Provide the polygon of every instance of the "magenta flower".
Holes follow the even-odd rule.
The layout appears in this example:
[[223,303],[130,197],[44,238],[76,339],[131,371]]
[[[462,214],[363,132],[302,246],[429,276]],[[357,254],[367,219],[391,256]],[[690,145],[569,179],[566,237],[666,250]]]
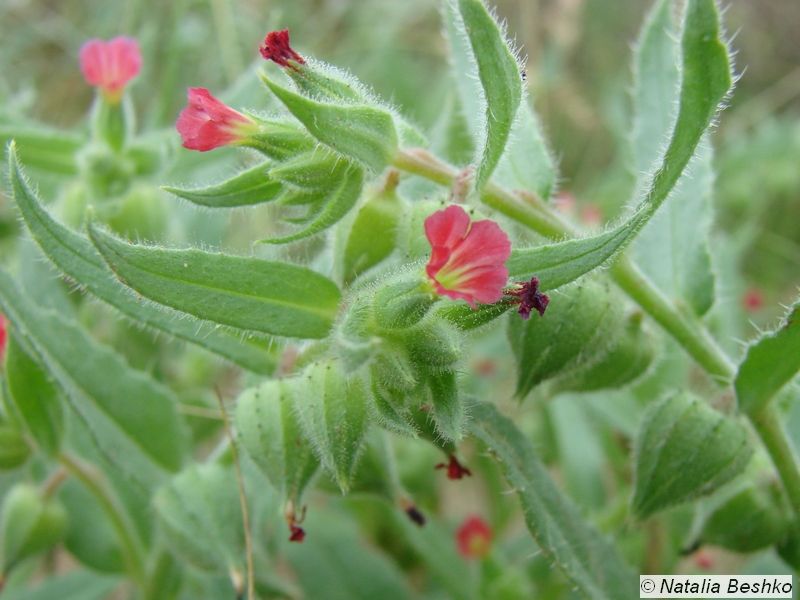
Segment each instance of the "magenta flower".
[[493,533],[489,525],[481,518],[477,516],[469,516],[462,524],[456,532],[456,540],[459,553],[466,558],[482,558],[488,555],[491,548]]
[[100,89],[106,99],[112,102],[119,102],[126,86],[140,71],[142,60],[138,43],[135,39],[128,37],[117,37],[108,41],[93,39],[86,42],[81,48],[79,56],[81,70],[87,83]]
[[431,215],[425,220],[425,231],[432,248],[426,271],[434,286],[436,293],[455,299],[465,299],[474,309],[477,302],[489,304],[499,301],[503,296],[503,290],[508,278],[508,271],[504,263],[510,257],[511,245],[507,236],[499,226],[491,220],[471,221],[469,216],[460,206],[452,205]]
[[239,142],[248,137],[257,127],[256,122],[251,118],[237,111],[218,100],[206,88],[188,88],[188,104],[181,112],[176,123],[176,127],[182,138],[184,148],[205,152],[223,146]]

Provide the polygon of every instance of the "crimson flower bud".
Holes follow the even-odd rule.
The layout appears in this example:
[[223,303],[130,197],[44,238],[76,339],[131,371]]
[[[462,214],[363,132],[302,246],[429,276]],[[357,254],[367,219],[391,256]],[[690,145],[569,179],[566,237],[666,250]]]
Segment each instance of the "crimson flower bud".
[[2,361],[4,357],[6,349],[8,336],[7,327],[7,323],[4,315],[0,314],[0,361]]
[[138,75],[141,68],[142,59],[138,43],[135,39],[128,37],[117,37],[107,41],[92,38],[81,47],[79,58],[80,66],[87,84],[99,88],[108,102],[115,103],[119,102],[129,81]]
[[264,59],[272,61],[282,67],[288,67],[294,70],[298,70],[298,64],[305,64],[303,57],[293,50],[290,45],[288,28],[284,30],[274,31],[267,34],[259,50]]

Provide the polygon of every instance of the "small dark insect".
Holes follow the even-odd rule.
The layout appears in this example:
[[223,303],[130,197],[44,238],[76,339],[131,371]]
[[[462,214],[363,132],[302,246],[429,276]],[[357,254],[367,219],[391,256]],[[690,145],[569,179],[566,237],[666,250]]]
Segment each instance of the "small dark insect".
[[520,73],[522,81],[526,81],[527,79],[527,73],[526,69],[522,69]]

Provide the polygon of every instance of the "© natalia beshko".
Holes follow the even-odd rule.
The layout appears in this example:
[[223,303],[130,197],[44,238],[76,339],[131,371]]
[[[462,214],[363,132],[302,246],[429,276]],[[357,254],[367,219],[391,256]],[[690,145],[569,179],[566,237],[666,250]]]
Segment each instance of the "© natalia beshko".
[[[423,10],[420,3],[277,2],[266,21],[294,25],[265,33],[242,59],[251,3],[210,2],[206,16],[183,2],[159,10],[140,0],[111,20],[127,35],[84,39],[59,59],[74,87],[60,93],[52,76],[30,78],[34,100],[21,102],[21,80],[3,79],[0,131],[6,153],[8,187],[0,198],[0,598],[53,600],[400,599],[638,599],[640,574],[664,575],[662,593],[731,594],[711,575],[768,573],[757,591],[769,593],[800,566],[800,466],[797,461],[800,340],[798,289],[800,189],[800,90],[790,75],[751,85],[717,0],[653,1],[610,24],[596,1],[487,4],[484,0],[445,0]],[[109,31],[93,13],[78,23],[66,5],[38,25],[42,32]],[[50,123],[36,106],[68,111],[84,86],[95,89],[91,109],[72,127]],[[633,70],[580,72],[627,34]],[[25,22],[46,2],[0,8],[0,23]],[[5,26],[2,44],[14,56],[23,34]],[[781,47],[780,9],[764,0]],[[580,96],[593,85],[610,99],[605,106]],[[744,26],[744,58],[759,64]],[[586,77],[581,86],[566,85],[571,69]],[[583,43],[585,64],[569,59]],[[550,32],[540,45],[530,26]],[[626,31],[641,17],[638,38]]]

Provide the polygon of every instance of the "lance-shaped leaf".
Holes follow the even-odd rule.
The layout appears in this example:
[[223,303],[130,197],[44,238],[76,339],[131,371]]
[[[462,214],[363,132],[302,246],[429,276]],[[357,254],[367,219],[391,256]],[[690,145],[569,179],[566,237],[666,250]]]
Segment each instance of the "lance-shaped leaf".
[[113,447],[105,446],[101,449],[109,456],[132,468],[148,470],[137,475],[146,480],[158,474],[158,469],[177,470],[182,463],[185,447],[185,433],[176,411],[177,401],[169,390],[142,373],[130,368],[118,354],[98,344],[74,323],[66,321],[53,311],[40,309],[24,295],[7,272],[0,270],[0,308],[13,325],[17,338],[45,369],[62,390],[74,409],[87,424],[100,445],[99,432],[105,430],[114,432]]
[[720,38],[719,16],[714,0],[690,0],[687,4],[681,44],[682,58],[682,71],[680,97],[677,120],[661,165],[651,176],[648,190],[644,198],[630,217],[614,228],[597,236],[515,251],[507,263],[511,277],[523,279],[537,275],[544,289],[551,289],[573,280],[601,265],[627,245],[652,217],[670,193],[685,169],[732,84],[727,48]]
[[281,183],[268,175],[270,164],[265,162],[245,170],[222,182],[201,188],[183,188],[168,186],[162,186],[164,190],[198,205],[215,208],[228,208],[254,205],[269,202],[276,199],[280,195],[284,188]]
[[45,371],[22,347],[12,336],[7,347],[6,362],[6,380],[8,387],[7,402],[40,448],[50,455],[55,455],[59,450],[64,428],[64,417],[61,401],[60,393]]
[[364,104],[335,104],[316,101],[296,93],[267,78],[262,73],[262,80],[273,93],[316,139],[348,158],[358,161],[375,171],[380,171],[391,162],[397,150],[398,140],[393,115],[385,109]]
[[359,377],[347,376],[341,371],[341,364],[331,361],[313,364],[296,379],[286,381],[287,390],[292,396],[298,420],[306,436],[312,443],[323,465],[333,476],[343,492],[347,491],[354,475],[367,431],[368,421],[368,409],[365,385]]
[[310,205],[307,225],[298,231],[285,236],[264,239],[259,242],[274,244],[284,244],[312,236],[330,227],[342,219],[354,206],[360,196],[363,186],[363,170],[360,166],[352,164],[346,164],[341,168],[336,168],[331,175],[331,179],[327,184],[330,189],[322,190],[303,191],[299,198],[294,196],[293,201],[297,202],[307,196],[316,203]]
[[244,537],[241,508],[236,481],[232,471],[217,464],[193,465],[182,472],[156,493],[154,500],[155,509],[165,538],[175,553],[199,569],[227,574],[233,569],[241,572],[244,552]]
[[91,294],[112,306],[130,319],[204,348],[255,372],[270,374],[274,368],[275,360],[271,353],[256,342],[218,330],[214,325],[186,317],[182,318],[175,312],[138,301],[120,284],[90,241],[55,220],[44,207],[27,183],[16,153],[16,146],[12,143],[9,149],[10,179],[14,197],[22,217],[32,236],[44,253],[64,275],[78,283]]
[[735,386],[739,409],[748,414],[755,414],[764,408],[776,394],[800,372],[800,302],[796,302],[779,329],[764,335],[750,346],[744,359],[740,365],[735,380]]
[[598,600],[613,600],[636,597],[636,576],[632,569],[625,563],[611,543],[585,522],[577,508],[556,486],[531,443],[512,421],[500,414],[494,406],[486,403],[479,403],[472,407],[469,428],[473,435],[484,443],[495,458],[509,483],[517,492],[528,529],[542,551],[586,597]]
[[301,430],[294,411],[294,398],[291,393],[291,384],[272,379],[257,387],[246,390],[237,400],[235,423],[242,444],[258,467],[262,470],[272,484],[297,506],[301,505],[300,499],[305,489],[317,471],[319,464],[310,443]]
[[[692,307],[697,315],[702,315],[711,307],[714,295],[714,280],[708,246],[712,216],[711,202],[713,190],[712,148],[707,138],[703,139],[696,153],[670,195],[669,200],[642,230],[632,249],[637,264],[668,297],[677,299]],[[674,122],[679,90],[678,43],[671,16],[671,2],[662,0],[657,2],[644,27],[636,53],[633,97],[635,106],[634,132],[631,136],[635,173],[648,173],[662,156],[666,139]]]
[[635,448],[635,492],[631,507],[638,517],[644,518],[662,509],[711,493],[743,471],[752,456],[753,450],[748,438],[748,432],[741,423],[716,411],[706,403],[686,393],[679,393],[654,404],[644,417]]
[[[455,63],[469,67],[456,73],[457,78],[467,78],[474,76],[476,67],[481,86],[478,97],[482,100],[479,114],[483,114],[484,118],[479,127],[480,134],[478,146],[480,156],[475,184],[479,190],[488,182],[505,149],[522,96],[522,88],[520,67],[498,25],[481,0],[456,0],[458,15],[454,4],[448,7],[448,22]],[[458,36],[465,36],[471,50],[468,56],[463,41],[458,40]],[[470,109],[470,105],[465,102],[465,108]],[[474,96],[474,91],[470,89],[469,94]],[[475,104],[475,99],[467,101]]]
[[238,328],[282,336],[302,338],[323,338],[329,332],[338,307],[340,292],[333,282],[312,270],[299,266],[254,258],[207,252],[195,249],[177,250],[130,244],[89,225],[90,237],[111,268],[124,283],[148,299],[203,319]]

